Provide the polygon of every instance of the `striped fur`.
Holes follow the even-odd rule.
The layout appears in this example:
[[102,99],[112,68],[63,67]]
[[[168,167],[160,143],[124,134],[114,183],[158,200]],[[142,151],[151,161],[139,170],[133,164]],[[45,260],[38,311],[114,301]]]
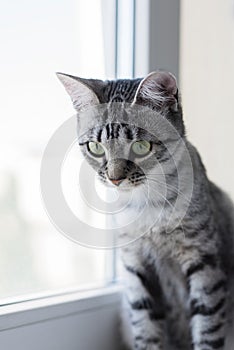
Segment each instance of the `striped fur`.
[[[234,348],[228,339],[232,323],[233,265],[233,235],[234,231],[233,206],[228,197],[207,178],[205,169],[197,151],[187,140],[185,134],[180,100],[175,79],[171,74],[163,72],[152,73],[144,79],[108,81],[87,80],[65,75],[59,76],[69,93],[79,114],[89,100],[94,105],[106,103],[107,107],[104,125],[98,122],[79,138],[81,148],[87,160],[97,172],[101,181],[110,187],[110,178],[124,179],[119,188],[123,191],[134,187],[135,203],[126,208],[126,216],[140,208],[145,198],[146,180],[150,187],[152,195],[144,219],[134,230],[141,234],[152,217],[160,217],[156,225],[152,226],[145,235],[133,243],[122,248],[122,256],[126,285],[126,312],[131,328],[124,327],[127,332],[129,349],[138,350],[215,350],[230,350]],[[193,172],[192,184],[193,189],[187,210],[181,221],[168,231],[167,228],[178,193],[178,170],[182,175],[182,186],[186,194],[186,187],[189,183],[187,166],[183,161],[185,154],[183,149],[174,146],[182,139],[190,156]],[[159,134],[154,137],[143,128],[134,125],[134,116],[125,122],[114,119],[112,113],[124,115],[124,107],[126,103],[150,107],[155,113],[155,123]],[[147,140],[151,142],[151,154],[141,159],[136,159],[131,156],[131,144],[138,140]],[[105,147],[106,155],[101,159],[90,156],[87,146],[88,141],[97,141]],[[161,115],[177,130],[178,140],[174,138],[169,129],[161,127],[157,119]],[[142,117],[146,127],[150,123],[144,113]],[[164,205],[162,215],[158,215],[163,201]],[[175,219],[181,207],[176,207]],[[169,151],[172,144],[173,158]],[[117,111],[113,106],[119,102]],[[127,236],[131,236],[131,232],[125,232]]]

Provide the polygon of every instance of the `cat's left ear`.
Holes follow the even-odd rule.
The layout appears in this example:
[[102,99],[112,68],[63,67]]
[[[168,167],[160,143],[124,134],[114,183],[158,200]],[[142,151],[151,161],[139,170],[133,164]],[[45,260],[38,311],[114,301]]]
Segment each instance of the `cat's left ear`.
[[74,107],[77,111],[81,111],[86,109],[91,106],[98,105],[100,102],[98,97],[94,90],[100,88],[100,87],[96,85],[105,83],[98,80],[86,79],[77,77],[62,73],[57,73],[56,72],[57,76],[64,86],[72,101]]
[[178,91],[176,79],[171,73],[167,72],[160,71],[156,71],[151,73],[142,80],[139,85],[134,98],[133,104],[140,104],[155,108],[159,110],[165,107],[169,107],[171,110],[176,111],[178,110],[178,102],[179,104],[178,95]]

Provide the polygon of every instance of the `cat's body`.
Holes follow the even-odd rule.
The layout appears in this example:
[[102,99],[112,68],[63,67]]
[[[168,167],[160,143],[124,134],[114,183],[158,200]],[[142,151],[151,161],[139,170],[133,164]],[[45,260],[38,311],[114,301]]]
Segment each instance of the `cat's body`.
[[[165,214],[158,226],[139,240],[134,243],[134,249],[131,245],[123,248],[123,260],[125,267],[125,280],[128,287],[130,300],[135,300],[130,304],[136,312],[128,316],[132,325],[136,324],[144,312],[148,313],[150,309],[145,305],[150,294],[159,304],[158,317],[156,310],[154,320],[161,320],[162,315],[166,319],[163,338],[166,343],[165,349],[180,350],[186,350],[193,349],[190,331],[190,314],[194,314],[193,318],[199,323],[199,318],[204,320],[204,331],[203,345],[194,349],[222,349],[222,324],[227,326],[227,335],[231,336],[232,327],[231,323],[233,315],[233,278],[234,274],[233,239],[234,225],[233,214],[234,210],[231,202],[227,196],[203,175],[202,187],[198,182],[196,190],[191,200],[191,205],[181,223],[171,234],[166,233],[165,229],[170,216],[170,210],[165,209]],[[152,340],[151,345],[159,338],[146,322],[136,337],[140,339],[145,337]],[[203,167],[196,151],[192,146],[189,146],[191,157],[196,165],[195,171],[200,178]],[[148,283],[153,284],[154,288],[161,288],[162,292],[153,292],[148,294]],[[137,282],[140,277],[146,287],[145,294],[139,287]],[[128,330],[128,341],[134,350],[134,330],[130,338]],[[199,339],[201,335],[194,325],[194,339]],[[206,309],[205,305],[212,294],[214,298]],[[199,279],[199,274],[207,280],[204,286]],[[218,271],[218,260],[222,261],[223,267]],[[234,348],[234,344],[224,347],[229,350]],[[197,202],[198,198],[202,205],[198,206],[192,202]],[[149,348],[144,343],[140,349]],[[158,280],[160,287],[154,287]],[[225,317],[223,314],[225,307],[227,311]],[[156,349],[161,348],[156,346],[148,349]],[[191,283],[193,290],[190,296]],[[163,295],[161,301],[158,295]],[[204,257],[198,259],[199,254]],[[149,319],[146,314],[145,320]],[[206,296],[206,289],[209,296]]]
[[[227,337],[232,318],[232,291],[234,264],[233,254],[234,212],[232,204],[228,197],[207,178],[205,170],[197,151],[187,140],[185,135],[180,102],[174,77],[168,73],[156,72],[143,79],[108,82],[88,80],[58,74],[71,97],[78,114],[91,106],[98,106],[103,103],[107,104],[104,123],[99,123],[88,132],[80,131],[82,151],[89,162],[97,171],[101,180],[107,185],[115,186],[124,191],[133,190],[134,195],[133,200],[126,208],[123,214],[128,217],[134,212],[140,211],[145,200],[146,186],[149,190],[147,208],[143,218],[129,231],[123,230],[122,235],[130,239],[143,235],[121,249],[126,278],[127,312],[131,328],[126,328],[130,349],[141,350],[166,350],[170,348],[174,350],[200,350],[225,349],[231,350]],[[138,112],[133,112],[136,105],[145,107],[139,113],[139,121],[136,116]],[[153,119],[149,120],[147,109],[153,113]],[[111,105],[120,103],[117,109]],[[124,115],[127,122],[121,121]],[[139,126],[145,125],[146,131]],[[118,120],[118,112],[122,116]],[[132,104],[125,108],[126,103]]]

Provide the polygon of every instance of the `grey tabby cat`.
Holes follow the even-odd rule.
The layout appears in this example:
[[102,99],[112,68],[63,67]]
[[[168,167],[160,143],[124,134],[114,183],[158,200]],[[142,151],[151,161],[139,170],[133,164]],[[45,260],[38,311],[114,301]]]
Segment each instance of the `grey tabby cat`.
[[[130,349],[141,350],[155,350],[168,349],[189,350],[234,349],[234,345],[230,343],[233,281],[233,239],[234,227],[232,203],[226,195],[207,178],[205,169],[197,151],[187,140],[182,115],[182,109],[176,80],[172,74],[158,71],[150,74],[144,79],[105,81],[80,78],[60,73],[57,74],[70,96],[78,115],[78,123],[84,111],[92,106],[107,104],[107,109],[104,118],[104,124],[100,124],[97,117],[96,124],[80,142],[80,146],[87,160],[97,172],[101,181],[108,186],[117,186],[119,191],[134,190],[136,202],[141,202],[147,183],[150,187],[151,199],[147,205],[147,213],[141,223],[135,227],[135,231],[141,233],[148,227],[147,221],[157,216],[163,200],[163,212],[158,221],[140,238],[122,248],[122,255],[126,275],[128,310],[131,328],[126,329]],[[148,120],[147,113],[140,115],[146,130],[133,125],[135,116],[131,112],[137,104],[153,112],[154,120],[153,124]],[[175,200],[183,189],[186,199],[189,192],[188,186],[192,189],[186,208],[178,221],[172,220],[180,210]],[[184,161],[186,151],[190,155],[193,177],[188,170],[188,163]],[[125,207],[127,212],[138,210],[140,205]],[[178,173],[182,174],[182,188],[178,188]],[[118,112],[123,118],[126,113],[126,122],[118,121]],[[148,132],[155,124],[157,136]],[[165,120],[171,128],[161,124],[160,119]],[[177,147],[181,140],[186,147]],[[114,153],[111,145],[116,140]],[[162,187],[166,184],[166,192],[162,192]],[[177,208],[173,217],[171,210]],[[113,123],[113,109],[116,117]],[[125,104],[128,111],[123,112]]]

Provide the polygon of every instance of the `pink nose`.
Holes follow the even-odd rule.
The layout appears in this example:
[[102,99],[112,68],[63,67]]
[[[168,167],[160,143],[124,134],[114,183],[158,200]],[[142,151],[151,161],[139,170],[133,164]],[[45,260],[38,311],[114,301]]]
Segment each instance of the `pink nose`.
[[120,184],[123,180],[124,179],[110,179],[110,180],[114,185],[119,186]]

